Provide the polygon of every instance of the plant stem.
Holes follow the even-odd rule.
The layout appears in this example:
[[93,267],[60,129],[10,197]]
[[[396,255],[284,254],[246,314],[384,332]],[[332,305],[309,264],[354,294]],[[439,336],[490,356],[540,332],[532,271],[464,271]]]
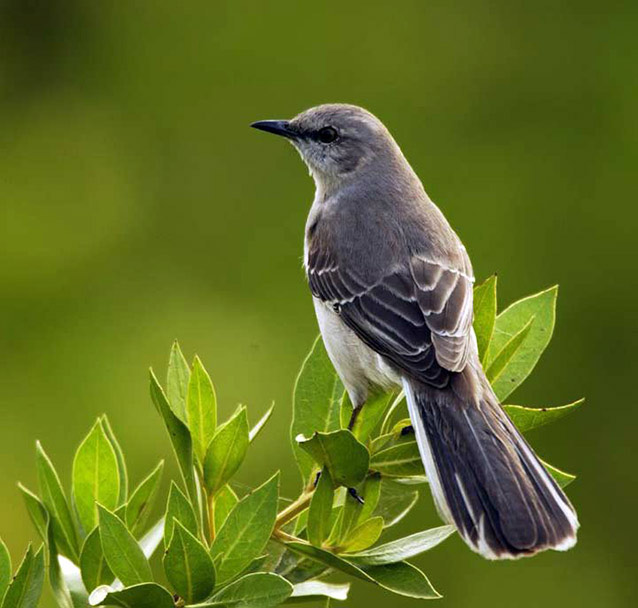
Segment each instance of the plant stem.
[[215,523],[214,519],[215,513],[215,499],[214,494],[211,493],[207,498],[208,504],[208,514],[209,534],[211,543],[214,541],[216,532],[215,527]]
[[312,498],[314,487],[313,489],[304,491],[296,500],[278,514],[275,525],[275,531],[279,531],[281,527],[296,517],[308,507]]
[[272,535],[273,539],[282,541],[287,542],[296,542],[307,543],[307,541],[293,535],[288,534],[282,530],[275,529]]

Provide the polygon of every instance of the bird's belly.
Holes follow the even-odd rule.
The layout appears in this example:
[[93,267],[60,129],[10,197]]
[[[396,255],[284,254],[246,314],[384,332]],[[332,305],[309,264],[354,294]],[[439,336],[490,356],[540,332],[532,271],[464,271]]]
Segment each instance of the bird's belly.
[[320,330],[328,354],[354,405],[365,403],[371,388],[378,387],[386,390],[400,385],[400,376],[374,351],[358,338],[354,332],[345,324],[331,306],[313,297],[314,306]]

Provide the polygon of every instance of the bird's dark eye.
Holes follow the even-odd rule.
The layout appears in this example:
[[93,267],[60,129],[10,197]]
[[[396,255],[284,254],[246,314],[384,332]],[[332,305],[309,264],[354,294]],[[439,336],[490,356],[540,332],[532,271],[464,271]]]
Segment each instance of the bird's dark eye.
[[325,127],[320,129],[317,134],[319,141],[326,144],[334,142],[338,137],[338,132],[332,127]]

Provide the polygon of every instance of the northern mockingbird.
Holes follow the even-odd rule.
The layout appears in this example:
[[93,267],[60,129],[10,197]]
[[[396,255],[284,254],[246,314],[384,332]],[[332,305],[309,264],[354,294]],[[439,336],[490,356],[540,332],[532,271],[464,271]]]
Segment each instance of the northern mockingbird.
[[468,546],[488,559],[519,558],[547,549],[565,550],[575,545],[578,520],[572,505],[502,409],[480,365],[473,327],[473,270],[465,247],[428,195],[386,127],[364,108],[333,103],[312,108],[289,120],[265,120],[251,126],[288,138],[309,168],[317,189],[305,228],[305,268],[321,333],[328,353],[354,405],[353,420],[373,389],[403,388],[429,484],[440,516],[456,527]]

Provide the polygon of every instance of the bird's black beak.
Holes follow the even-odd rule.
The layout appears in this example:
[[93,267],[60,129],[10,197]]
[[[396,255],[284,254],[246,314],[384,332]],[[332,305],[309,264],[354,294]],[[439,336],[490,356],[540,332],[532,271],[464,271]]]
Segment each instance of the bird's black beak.
[[291,129],[289,121],[283,120],[264,120],[252,123],[250,126],[257,129],[278,135],[291,139],[296,139],[298,135],[295,131]]

